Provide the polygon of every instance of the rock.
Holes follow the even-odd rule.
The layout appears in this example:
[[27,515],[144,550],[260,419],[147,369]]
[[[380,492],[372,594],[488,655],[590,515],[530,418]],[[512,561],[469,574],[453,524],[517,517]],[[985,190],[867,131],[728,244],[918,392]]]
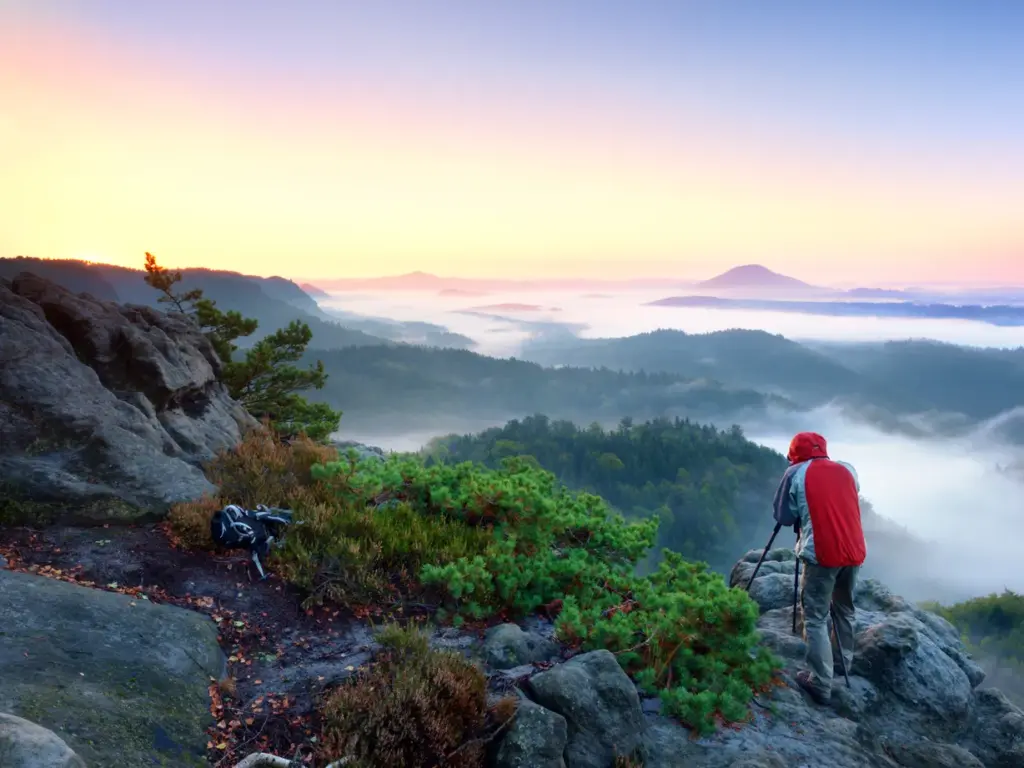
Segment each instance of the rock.
[[494,768],[566,768],[564,753],[567,741],[567,726],[565,718],[521,696],[518,709],[513,722],[500,744],[490,765]]
[[0,572],[0,711],[9,712],[56,731],[90,765],[105,768],[134,768],[141,765],[204,765],[206,729],[211,723],[208,687],[211,678],[221,679],[225,665],[214,622],[198,613],[38,576],[6,570]]
[[13,500],[0,508],[0,517],[67,522],[105,523],[158,517],[174,502],[194,499],[213,490],[199,466],[239,441],[244,430],[258,426],[217,379],[222,366],[207,338],[185,317],[138,306],[125,306],[72,293],[31,273],[22,273],[12,281],[0,280],[0,475],[5,481],[4,495]]
[[[769,574],[783,572],[788,573],[792,578],[796,556],[794,550],[781,548],[770,550],[767,554],[758,573],[759,579],[762,574]],[[731,570],[728,583],[732,587],[746,588],[758,561],[761,557],[763,550],[749,550],[734,566]]]
[[375,446],[369,446],[355,441],[343,440],[332,440],[331,443],[338,451],[340,456],[344,457],[349,451],[354,451],[358,461],[365,461],[370,460],[384,462],[386,459],[383,449]]
[[0,569],[4,569],[8,567],[8,562],[4,556],[0,554]]
[[766,574],[760,571],[750,587],[749,595],[759,606],[762,612],[787,607],[791,610],[794,600],[794,575],[779,572]]
[[919,711],[929,713],[945,723],[958,724],[967,716],[972,696],[972,687],[969,679],[953,658],[947,654],[930,638],[919,630],[921,625],[912,615],[901,613],[886,618],[858,634],[853,673],[870,679],[879,688],[889,691]]
[[979,757],[987,768],[1010,768],[1024,765],[1024,712],[1009,701],[1003,693],[995,689],[975,690],[970,727],[971,733],[969,744],[973,753]]
[[0,765],[4,768],[87,768],[82,760],[67,744],[51,731],[14,715],[0,713]]
[[645,723],[636,689],[611,652],[599,650],[583,654],[532,677],[526,684],[527,693],[534,701],[565,718],[567,724],[568,738],[565,754],[568,768],[608,768],[617,756],[630,756],[639,745]]
[[983,763],[968,751],[959,746],[928,741],[918,741],[907,744],[889,745],[888,750],[899,765],[905,768],[985,768]]
[[489,667],[500,670],[506,670],[522,665],[552,660],[559,655],[559,645],[552,640],[530,632],[526,632],[516,624],[506,623],[491,628],[486,634],[483,646],[484,661]]

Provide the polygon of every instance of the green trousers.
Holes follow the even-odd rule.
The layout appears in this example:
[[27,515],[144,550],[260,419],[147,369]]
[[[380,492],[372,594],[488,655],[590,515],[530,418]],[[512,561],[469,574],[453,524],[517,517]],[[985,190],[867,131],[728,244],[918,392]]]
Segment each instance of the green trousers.
[[802,570],[800,595],[804,621],[803,636],[806,646],[806,660],[810,673],[810,684],[825,698],[830,698],[833,680],[835,659],[828,626],[830,603],[834,608],[836,634],[841,645],[847,671],[851,669],[854,653],[854,626],[855,612],[853,596],[860,570],[859,566],[827,568],[801,561]]

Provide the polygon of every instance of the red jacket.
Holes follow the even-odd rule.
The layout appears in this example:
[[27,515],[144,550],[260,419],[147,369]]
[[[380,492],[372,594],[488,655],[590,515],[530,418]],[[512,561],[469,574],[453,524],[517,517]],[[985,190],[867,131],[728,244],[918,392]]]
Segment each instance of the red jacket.
[[854,467],[844,462],[831,460],[828,456],[826,439],[814,432],[801,432],[794,437],[789,447],[788,458],[791,465],[784,475],[775,496],[774,515],[777,522],[787,526],[798,526],[800,538],[796,550],[798,556],[807,561],[826,567],[861,566],[866,558],[866,545],[862,528],[859,501],[859,483]]

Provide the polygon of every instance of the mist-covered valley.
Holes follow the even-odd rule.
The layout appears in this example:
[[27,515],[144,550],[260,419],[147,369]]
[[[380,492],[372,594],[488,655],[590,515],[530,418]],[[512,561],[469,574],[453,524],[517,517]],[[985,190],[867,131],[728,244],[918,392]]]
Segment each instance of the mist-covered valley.
[[[417,451],[438,435],[476,433],[534,413],[614,429],[620,418],[688,417],[724,428],[738,423],[748,438],[783,454],[794,432],[811,429],[827,436],[831,456],[852,462],[857,469],[869,510],[865,516],[870,551],[865,573],[882,577],[908,599],[954,602],[1007,589],[1024,592],[1024,573],[1016,564],[1024,539],[1024,452],[1016,434],[1024,397],[1024,371],[1020,370],[1024,329],[953,320],[814,317],[780,313],[646,307],[658,291],[632,291],[614,295],[545,292],[541,294],[440,295],[426,292],[336,293],[319,301],[327,312],[338,309],[407,321],[428,321],[473,339],[473,350],[485,356],[540,362],[549,378],[561,366],[605,368],[604,375],[678,373],[698,379],[660,383],[645,399],[640,382],[625,380],[592,397],[583,383],[562,397],[555,379],[532,385],[520,369],[506,368],[510,377],[523,375],[521,392],[536,391],[533,403],[501,395],[495,387],[498,368],[484,371],[470,389],[494,395],[489,409],[468,396],[460,409],[440,399],[411,418],[390,419],[381,394],[382,413],[361,414],[363,399],[342,418],[340,435],[395,451]],[[660,328],[706,335],[694,351],[672,338],[657,339]],[[664,394],[721,384],[715,395],[690,403]],[[766,331],[743,339],[713,333],[738,329]],[[770,494],[759,500],[770,533]],[[432,386],[430,374],[423,371],[417,385],[426,393]],[[761,536],[744,542],[751,549],[765,546]]]

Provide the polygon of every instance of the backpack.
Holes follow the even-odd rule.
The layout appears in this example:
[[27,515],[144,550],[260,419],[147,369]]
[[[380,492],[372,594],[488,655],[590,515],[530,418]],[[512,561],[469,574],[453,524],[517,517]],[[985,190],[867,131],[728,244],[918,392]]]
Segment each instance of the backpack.
[[216,544],[226,549],[249,549],[254,563],[262,580],[267,578],[261,563],[260,556],[267,557],[273,543],[282,535],[284,527],[291,524],[293,513],[289,510],[284,510],[257,505],[256,510],[247,510],[237,505],[231,504],[216,512],[211,519],[211,535]]

